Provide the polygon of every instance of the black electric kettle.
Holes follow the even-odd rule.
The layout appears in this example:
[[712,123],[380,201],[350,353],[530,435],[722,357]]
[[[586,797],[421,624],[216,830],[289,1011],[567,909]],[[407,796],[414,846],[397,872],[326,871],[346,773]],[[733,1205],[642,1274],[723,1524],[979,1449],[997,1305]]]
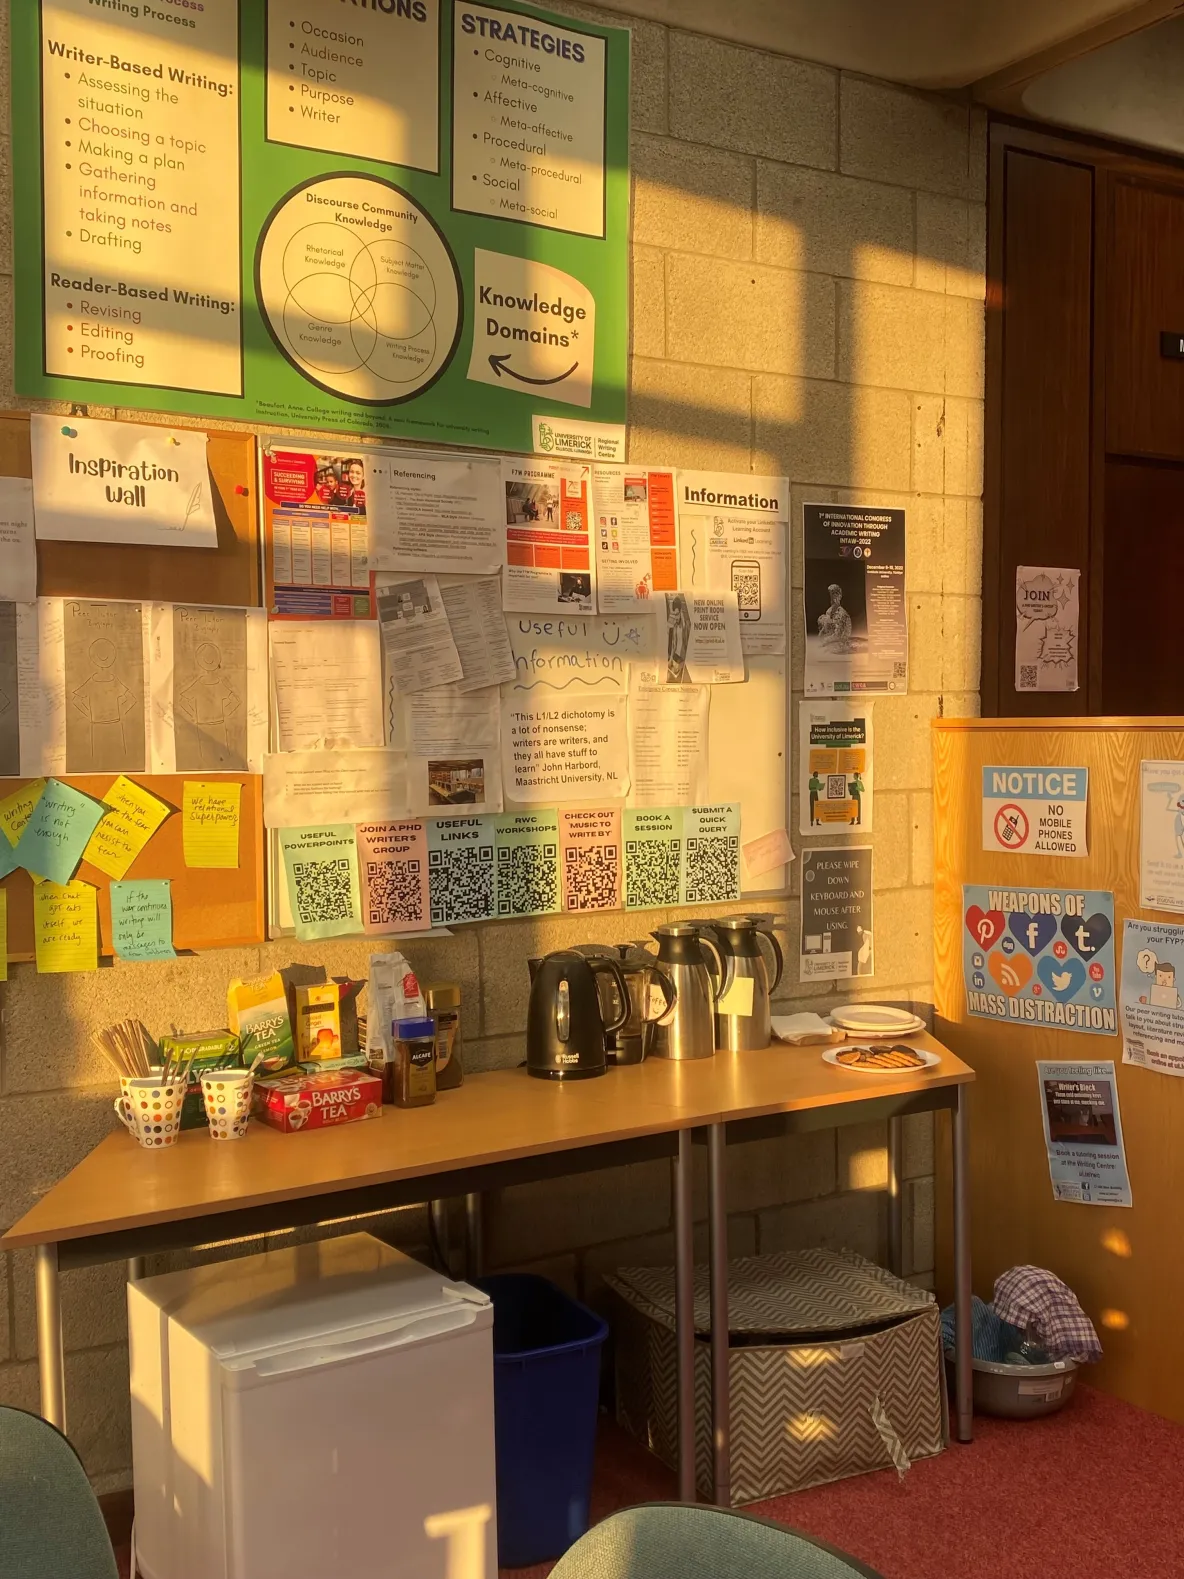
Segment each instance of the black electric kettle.
[[[527,1072],[534,1077],[558,1080],[591,1078],[606,1073],[605,1035],[619,1029],[627,1020],[631,1001],[618,961],[607,957],[587,957],[567,949],[530,961],[531,981],[526,1033]],[[612,975],[618,994],[618,1016],[606,1025],[597,990],[596,975],[603,972]]]

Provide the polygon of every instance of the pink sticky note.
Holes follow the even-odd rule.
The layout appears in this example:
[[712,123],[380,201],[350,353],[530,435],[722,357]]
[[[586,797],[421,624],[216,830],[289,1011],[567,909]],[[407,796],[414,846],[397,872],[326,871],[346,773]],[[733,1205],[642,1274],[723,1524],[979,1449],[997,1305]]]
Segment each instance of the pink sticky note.
[[788,834],[783,827],[743,844],[742,852],[748,877],[756,877],[775,868],[792,862],[795,858]]

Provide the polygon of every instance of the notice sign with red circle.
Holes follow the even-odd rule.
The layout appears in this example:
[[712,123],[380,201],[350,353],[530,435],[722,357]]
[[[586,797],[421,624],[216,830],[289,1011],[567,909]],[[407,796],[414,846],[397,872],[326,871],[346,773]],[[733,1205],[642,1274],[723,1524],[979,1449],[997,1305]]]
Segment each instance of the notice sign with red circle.
[[999,807],[995,813],[994,820],[995,841],[1000,847],[1015,850],[1022,850],[1028,841],[1030,826],[1027,815],[1022,806],[1014,802],[1009,802]]
[[989,766],[983,768],[982,830],[984,850],[1029,855],[1084,857],[1087,853],[1088,768],[1048,766],[1036,767]]

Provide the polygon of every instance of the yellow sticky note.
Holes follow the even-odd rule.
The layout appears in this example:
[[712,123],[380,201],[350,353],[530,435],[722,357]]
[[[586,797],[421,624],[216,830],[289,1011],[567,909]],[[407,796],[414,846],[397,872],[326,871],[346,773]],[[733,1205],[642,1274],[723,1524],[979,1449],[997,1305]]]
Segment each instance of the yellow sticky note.
[[39,973],[91,971],[98,969],[98,947],[97,889],[75,878],[63,886],[47,880],[34,884],[33,895],[34,931],[36,965]]
[[137,856],[168,814],[169,807],[132,780],[120,774],[102,798],[109,809],[95,829],[83,853],[83,858],[114,879],[122,880]]
[[46,786],[45,778],[37,778],[0,801],[0,823],[10,843],[15,846],[35,806]]
[[7,890],[0,887],[0,980],[6,981],[8,977],[7,905]]
[[182,811],[183,848],[186,866],[190,868],[236,868],[239,863],[239,831],[241,782],[185,781]]

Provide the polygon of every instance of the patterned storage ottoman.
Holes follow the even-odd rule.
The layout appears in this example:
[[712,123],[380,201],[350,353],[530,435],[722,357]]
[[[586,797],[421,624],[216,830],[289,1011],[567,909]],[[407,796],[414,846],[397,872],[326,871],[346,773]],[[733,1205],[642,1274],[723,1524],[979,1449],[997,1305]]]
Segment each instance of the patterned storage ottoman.
[[[818,1249],[737,1259],[729,1266],[729,1301],[733,1503],[743,1504],[895,1464],[902,1473],[910,1460],[943,1451],[946,1421],[939,1310],[933,1296],[851,1252]],[[671,1268],[620,1269],[607,1281],[614,1292],[617,1419],[671,1466],[676,1462],[677,1416],[674,1278]],[[707,1268],[695,1269],[696,1478],[700,1494],[711,1495],[709,1303]]]

